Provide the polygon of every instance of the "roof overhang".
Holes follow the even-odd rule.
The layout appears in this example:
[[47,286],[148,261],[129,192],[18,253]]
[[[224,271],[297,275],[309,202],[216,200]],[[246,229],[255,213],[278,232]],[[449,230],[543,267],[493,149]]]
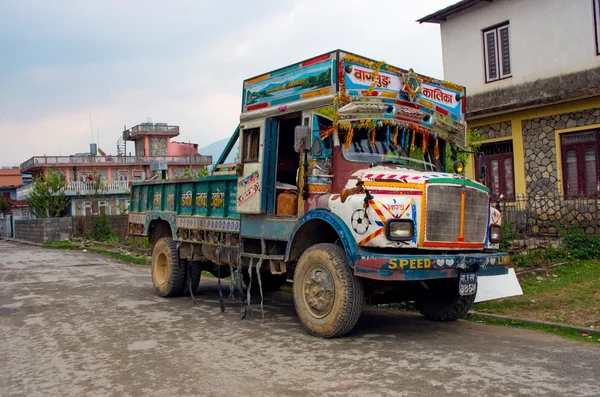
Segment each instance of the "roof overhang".
[[424,17],[417,20],[417,22],[422,23],[441,23],[446,21],[447,17],[454,14],[459,13],[477,4],[485,1],[487,2],[491,2],[494,0],[462,0],[443,9],[437,11]]

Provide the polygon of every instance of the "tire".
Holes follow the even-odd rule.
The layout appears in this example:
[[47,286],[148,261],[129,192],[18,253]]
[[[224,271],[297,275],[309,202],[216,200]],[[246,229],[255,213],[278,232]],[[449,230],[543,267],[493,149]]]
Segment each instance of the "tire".
[[190,278],[188,275],[188,266],[191,276],[191,280],[192,290],[193,294],[196,294],[199,284],[201,277],[201,273],[202,269],[200,265],[196,262],[190,262],[186,260],[181,260],[181,265],[184,266],[184,279],[181,294],[181,296],[190,296]]
[[[278,290],[285,284],[287,278],[287,274],[281,274],[277,275],[266,271],[261,273],[261,278],[262,288],[264,292],[270,292]],[[258,290],[259,286],[256,270],[254,267],[253,269],[252,285],[251,290],[256,291]],[[242,275],[244,284],[248,287],[250,283],[250,278],[249,273],[247,268],[243,268]]]
[[343,336],[352,330],[356,324],[361,314],[364,302],[364,295],[362,281],[354,275],[347,261],[344,249],[334,244],[317,244],[307,249],[303,254],[297,264],[294,276],[293,295],[296,311],[300,320],[307,332],[313,335],[325,338],[331,338]]
[[152,254],[152,279],[154,287],[160,297],[171,297],[180,295],[183,288],[183,283],[185,276],[185,267],[180,264],[179,254],[176,243],[170,237],[163,237],[156,242]]
[[458,291],[458,285],[455,283],[451,283],[451,288],[440,291],[433,291],[431,295],[428,295],[415,300],[415,305],[421,314],[430,320],[435,321],[455,321],[465,316],[473,305],[475,298],[475,294],[465,296],[461,296]]

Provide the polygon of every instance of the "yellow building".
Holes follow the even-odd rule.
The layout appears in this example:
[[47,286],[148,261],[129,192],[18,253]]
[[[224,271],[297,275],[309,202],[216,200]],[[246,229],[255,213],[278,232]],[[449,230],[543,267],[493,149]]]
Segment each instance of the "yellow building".
[[[542,197],[584,198],[599,195],[600,185],[600,0],[548,0],[541,2],[518,0],[463,0],[418,20],[440,24],[445,78],[467,86],[467,119],[469,128],[479,130],[483,138],[482,150],[486,155],[487,184],[494,199],[513,200],[519,196]],[[472,161],[467,170],[468,177],[479,177],[476,167]]]

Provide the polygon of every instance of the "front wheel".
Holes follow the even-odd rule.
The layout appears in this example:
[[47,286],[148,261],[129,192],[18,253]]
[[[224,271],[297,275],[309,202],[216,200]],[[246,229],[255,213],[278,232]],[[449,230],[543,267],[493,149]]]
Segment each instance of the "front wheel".
[[457,283],[450,283],[449,287],[442,290],[434,291],[414,301],[415,305],[421,314],[430,320],[435,321],[455,321],[465,316],[471,308],[475,299],[475,294],[463,296],[460,296]]
[[343,336],[352,330],[356,324],[361,314],[364,302],[364,295],[362,281],[354,275],[349,265],[343,248],[333,244],[318,244],[307,249],[301,257],[295,269],[293,289],[293,295],[296,311],[300,320],[307,331],[313,335],[328,338]]

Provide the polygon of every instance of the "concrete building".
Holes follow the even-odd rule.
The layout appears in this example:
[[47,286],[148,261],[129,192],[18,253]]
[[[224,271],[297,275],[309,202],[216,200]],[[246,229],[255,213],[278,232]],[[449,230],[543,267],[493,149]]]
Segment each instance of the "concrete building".
[[[160,123],[144,123],[125,130],[117,145],[117,155],[98,155],[96,145],[92,143],[90,153],[68,156],[35,156],[20,165],[21,173],[32,174],[34,178],[47,175],[50,168],[64,175],[67,182],[66,195],[71,198],[69,212],[73,216],[105,213],[109,215],[117,215],[127,211],[129,204],[129,189],[131,181],[142,180],[158,177],[170,179],[183,177],[187,169],[191,175],[196,174],[201,168],[212,164],[212,157],[199,155],[197,144],[174,142],[170,140],[179,135],[179,127]],[[26,199],[34,185],[29,185],[18,189],[17,194],[20,200]],[[126,155],[126,141],[134,142],[135,155]]]
[[[514,199],[520,195],[574,198],[598,196],[600,186],[600,0],[464,0],[422,18],[418,22],[440,24],[445,79],[467,86],[467,120],[470,129],[479,129],[484,139],[482,149],[486,156],[488,185],[494,198]],[[472,163],[468,176],[478,176]]]

